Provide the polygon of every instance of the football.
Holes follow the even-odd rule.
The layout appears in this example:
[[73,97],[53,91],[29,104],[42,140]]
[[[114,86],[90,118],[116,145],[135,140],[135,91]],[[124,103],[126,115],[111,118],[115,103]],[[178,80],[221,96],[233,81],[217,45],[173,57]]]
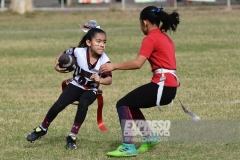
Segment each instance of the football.
[[59,67],[62,68],[68,68],[66,69],[70,72],[76,69],[76,60],[74,56],[67,54],[63,54],[59,57],[58,62],[59,60]]

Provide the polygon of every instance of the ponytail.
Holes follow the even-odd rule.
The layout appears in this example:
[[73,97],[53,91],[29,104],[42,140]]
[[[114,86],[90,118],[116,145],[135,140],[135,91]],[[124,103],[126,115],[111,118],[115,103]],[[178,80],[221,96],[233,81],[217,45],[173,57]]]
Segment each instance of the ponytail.
[[175,10],[174,12],[170,13],[172,14],[165,13],[167,12],[162,12],[159,14],[161,22],[162,22],[162,24],[160,28],[163,32],[167,32],[168,30],[172,31],[176,31],[177,27],[180,22],[179,15]]
[[83,47],[87,47],[86,41],[87,39],[87,34],[83,36],[78,45],[78,47],[85,48]]
[[[155,24],[158,26],[160,26],[159,28],[164,32],[171,31],[176,31],[177,27],[180,22],[179,15],[176,11],[173,11],[173,12],[169,14],[170,13],[165,12],[163,8],[158,8],[154,6],[149,6],[145,8],[144,8],[140,14],[140,19],[143,20],[148,20],[150,23]],[[160,25],[161,22],[161,26]]]

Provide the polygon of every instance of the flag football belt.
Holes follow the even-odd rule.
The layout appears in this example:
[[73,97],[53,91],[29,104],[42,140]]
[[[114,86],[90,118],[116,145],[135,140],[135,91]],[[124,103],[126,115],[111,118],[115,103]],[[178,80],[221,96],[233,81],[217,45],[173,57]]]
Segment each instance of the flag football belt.
[[[102,90],[99,90],[98,88],[97,97],[97,101],[98,105],[97,112],[97,121],[99,129],[103,131],[107,131],[107,129],[103,122],[102,117],[102,111],[104,103],[103,101]],[[63,81],[62,82],[62,91],[66,88],[69,83],[74,79],[72,78],[68,78],[70,79],[67,79]],[[78,103],[76,102],[71,103],[74,105],[78,105]]]
[[74,78],[70,78],[73,80],[87,90],[93,87],[95,88],[99,88],[97,87],[95,87],[90,84],[93,84],[93,82],[88,82],[84,84],[81,83]]
[[156,70],[155,69],[154,74],[159,73],[161,74],[160,82],[157,83],[159,86],[157,94],[157,99],[156,104],[159,110],[161,111],[160,107],[160,103],[162,95],[164,85],[166,78],[164,74],[165,73],[170,73],[176,77],[177,81],[179,81],[178,77],[176,75],[176,70],[172,70],[161,68],[160,68]]
[[[162,95],[164,85],[166,78],[164,75],[164,73],[171,73],[177,80],[179,84],[180,87],[180,85],[179,80],[177,76],[176,75],[176,71],[174,70],[170,70],[162,68],[156,70],[155,69],[154,74],[158,73],[162,74],[160,80],[161,81],[157,84],[159,85],[157,96],[157,99],[156,104],[159,110],[161,111],[160,107],[160,103]],[[192,118],[195,122],[199,122],[201,118],[194,113],[189,110],[183,106],[183,105],[179,98],[178,99],[181,105],[184,112]],[[173,105],[173,101],[172,99],[172,103]]]

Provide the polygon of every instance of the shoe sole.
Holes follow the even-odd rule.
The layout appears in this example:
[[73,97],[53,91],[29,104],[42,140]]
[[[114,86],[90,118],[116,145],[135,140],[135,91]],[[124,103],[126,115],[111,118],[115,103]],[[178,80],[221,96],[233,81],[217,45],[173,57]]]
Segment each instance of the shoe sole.
[[77,148],[77,147],[75,143],[76,148],[75,146],[75,148],[67,147],[69,146],[65,145],[65,148],[71,150],[76,150]]
[[109,157],[136,157],[137,155],[138,154],[134,155],[125,155],[119,156],[107,155]]
[[130,155],[108,155],[106,156],[113,157],[134,157],[138,155],[136,154],[132,154]]
[[151,146],[145,151],[141,151],[137,150],[138,153],[144,153],[151,149],[160,143],[160,142],[157,143]]
[[78,147],[74,148],[64,147],[67,149],[72,150],[76,150],[77,148]]
[[42,138],[48,134],[44,134],[46,135],[41,136],[38,138],[34,140],[30,140],[27,138],[26,137],[27,141],[28,141],[32,143],[33,143],[37,140],[41,138]]

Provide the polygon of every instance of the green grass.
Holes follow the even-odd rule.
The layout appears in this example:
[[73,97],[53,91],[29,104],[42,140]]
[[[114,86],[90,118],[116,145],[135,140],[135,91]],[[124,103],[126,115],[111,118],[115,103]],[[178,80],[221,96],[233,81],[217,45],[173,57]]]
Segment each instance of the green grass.
[[[33,144],[27,143],[26,138],[27,134],[35,127],[40,124],[48,110],[58,97],[61,92],[61,80],[71,77],[71,73],[65,74],[60,74],[53,69],[55,58],[58,53],[72,46],[76,46],[84,34],[77,25],[91,19],[96,19],[101,26],[107,33],[107,47],[106,51],[112,62],[121,62],[135,58],[139,49],[143,35],[140,30],[138,18],[140,11],[115,11],[73,12],[69,13],[53,12],[36,12],[24,15],[20,15],[4,12],[0,12],[0,73],[1,77],[0,96],[0,143],[0,160],[29,159],[59,160],[72,159],[107,159],[106,152],[115,150],[121,142],[120,128],[115,105],[120,98],[136,87],[149,82],[151,78],[150,66],[147,62],[140,70],[130,71],[113,71],[113,82],[111,86],[102,86],[104,99],[103,118],[109,132],[102,132],[98,129],[96,121],[96,102],[90,106],[87,117],[79,132],[77,144],[79,149],[73,151],[65,149],[65,138],[72,126],[76,110],[76,106],[71,105],[61,112],[51,125],[47,136]],[[171,33],[170,36],[175,43],[178,70],[177,74],[181,82],[181,86],[178,91],[178,96],[187,108],[199,115],[204,120],[235,120],[240,121],[239,116],[240,67],[239,62],[240,41],[239,37],[240,31],[240,10],[235,9],[231,11],[216,8],[194,9],[187,8],[177,10],[180,14],[181,22],[176,33]],[[129,159],[229,159],[239,159],[240,149],[240,143],[223,143],[211,142],[207,143],[195,142],[190,143],[184,142],[164,142],[148,152]],[[163,112],[159,112],[156,107],[142,110],[148,120],[160,119],[167,120],[190,120],[181,109],[176,99],[172,111],[167,107],[163,107]]]

